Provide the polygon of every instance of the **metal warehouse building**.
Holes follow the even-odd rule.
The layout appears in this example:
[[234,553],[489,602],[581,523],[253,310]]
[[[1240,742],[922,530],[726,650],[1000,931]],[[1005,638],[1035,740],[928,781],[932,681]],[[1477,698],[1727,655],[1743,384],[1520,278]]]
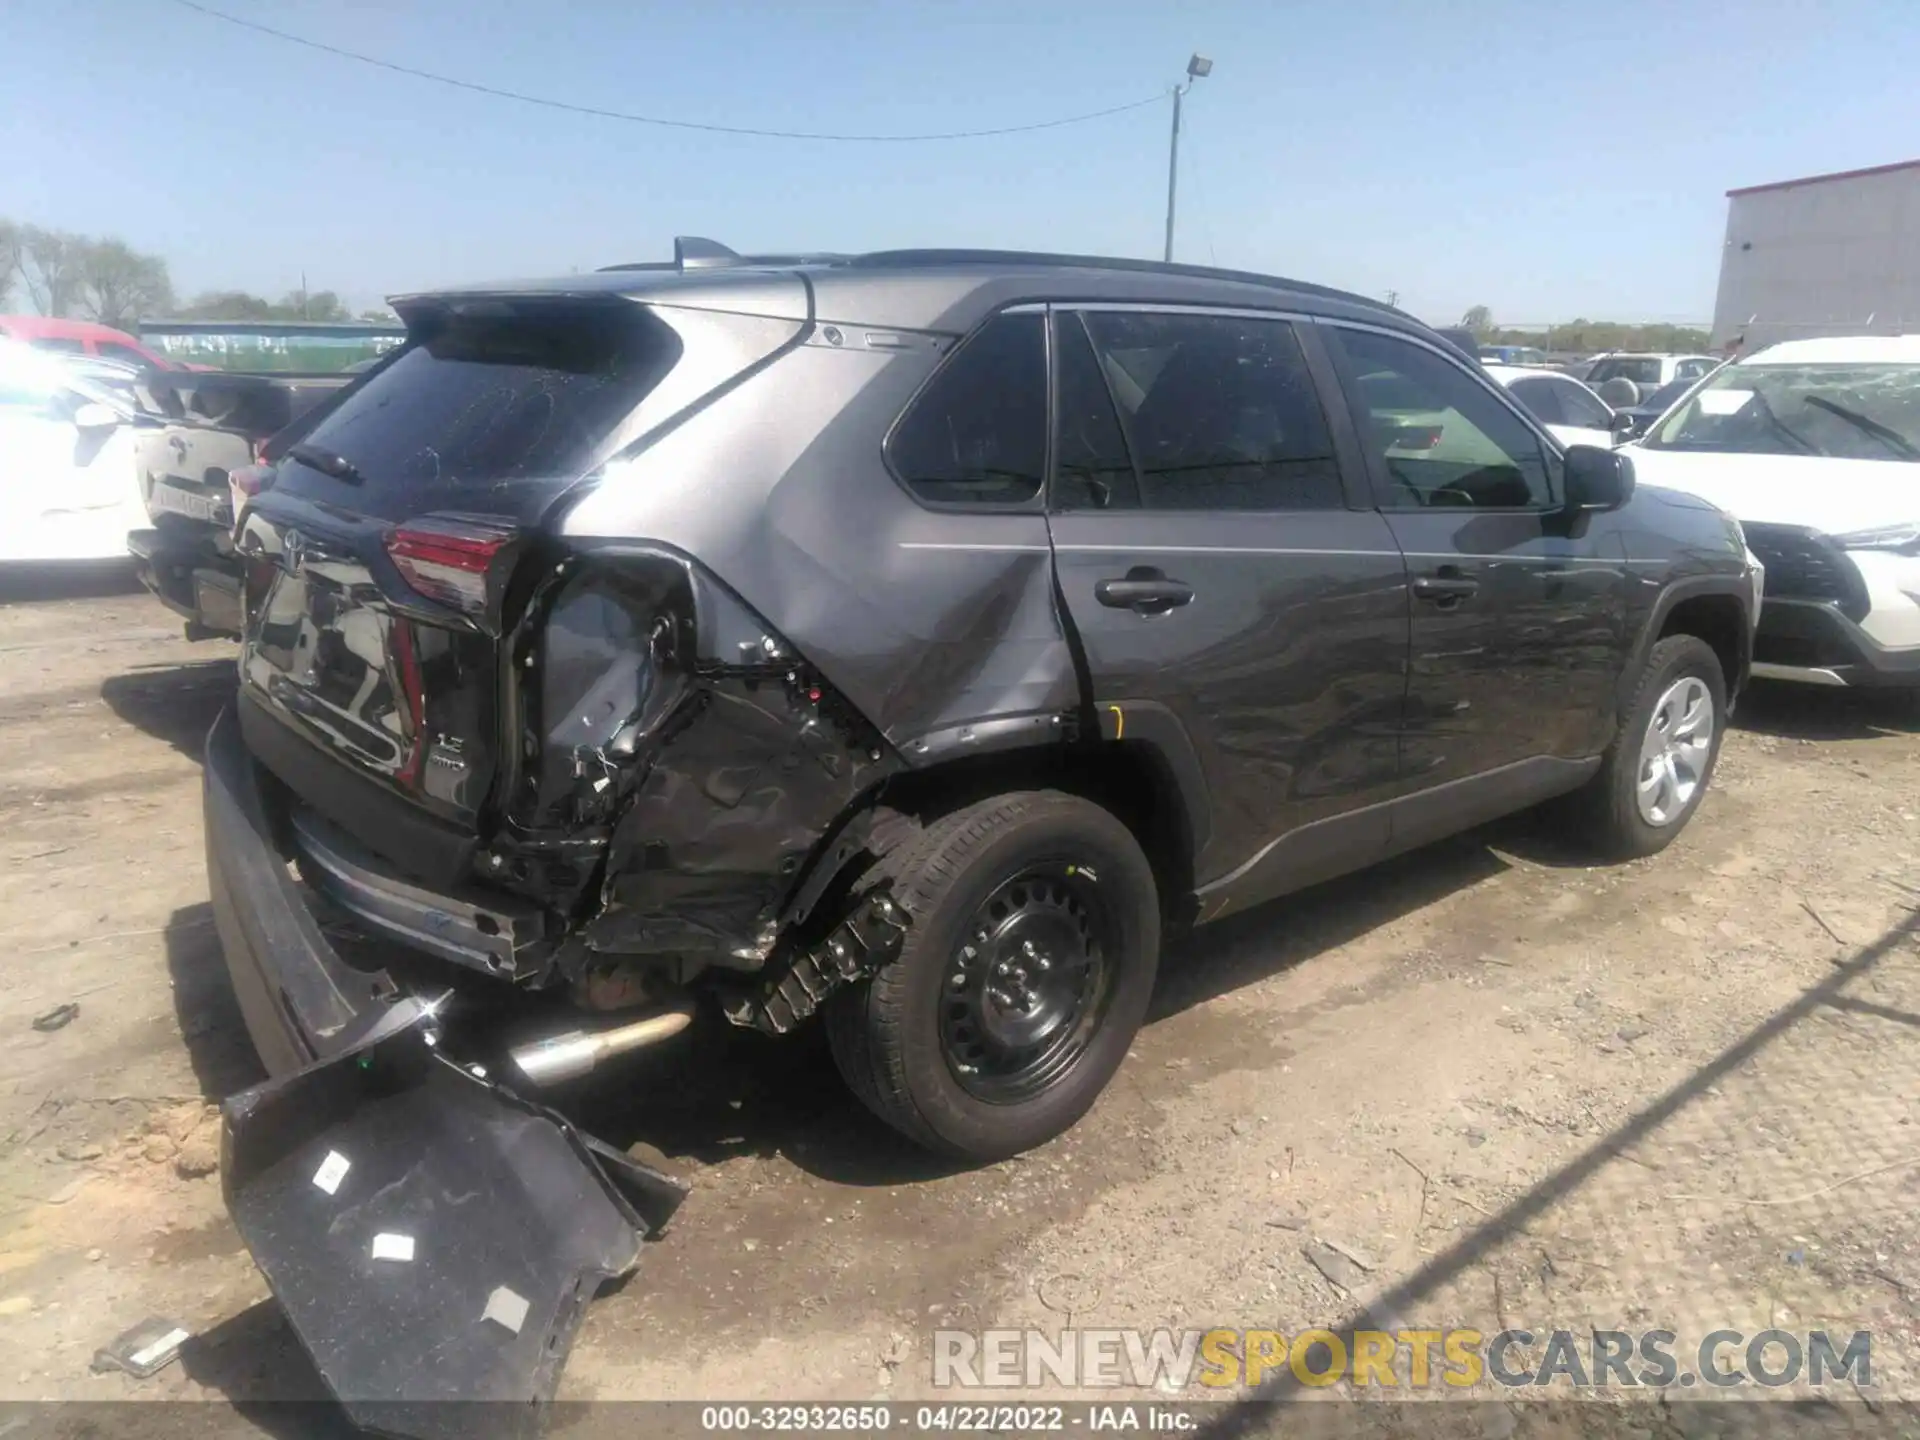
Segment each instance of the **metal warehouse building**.
[[1715,346],[1744,335],[1746,350],[1784,339],[1851,333],[1893,334],[1920,331],[1920,160],[1729,190],[1729,209],[1713,326]]

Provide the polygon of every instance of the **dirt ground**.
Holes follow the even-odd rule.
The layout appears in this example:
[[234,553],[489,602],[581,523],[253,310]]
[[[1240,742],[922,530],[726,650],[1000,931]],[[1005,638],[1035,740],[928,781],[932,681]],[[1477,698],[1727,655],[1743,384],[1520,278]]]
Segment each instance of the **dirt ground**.
[[[635,1068],[595,1104],[592,1125],[616,1143],[649,1145],[696,1183],[692,1197],[631,1282],[589,1310],[562,1396],[848,1400],[929,1397],[935,1328],[1337,1325],[1363,1313],[1395,1325],[1608,1329],[1872,1331],[1876,1404],[1920,1390],[1920,726],[1901,705],[1835,693],[1761,689],[1743,707],[1704,810],[1672,850],[1645,863],[1590,868],[1537,817],[1520,817],[1196,935],[1167,958],[1154,1015],[1109,1094],[1069,1137],[1011,1163],[967,1172],[927,1161],[868,1117],[845,1093],[816,1034],[779,1043],[711,1026]],[[0,1399],[305,1398],[318,1386],[221,1207],[212,1104],[259,1073],[229,994],[205,898],[197,749],[231,682],[231,647],[189,643],[144,594],[119,592],[0,602]],[[89,1373],[95,1347],[151,1314],[194,1332],[181,1362],[148,1381]],[[1357,1254],[1332,1281],[1306,1253],[1329,1239]],[[67,1003],[78,1016],[46,1033],[30,1022]]]

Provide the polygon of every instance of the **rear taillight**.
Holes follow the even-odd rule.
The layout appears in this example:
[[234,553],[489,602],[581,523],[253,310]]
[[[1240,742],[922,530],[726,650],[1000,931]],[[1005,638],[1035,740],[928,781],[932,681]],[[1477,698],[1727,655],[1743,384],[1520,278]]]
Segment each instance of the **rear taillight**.
[[477,616],[487,612],[495,566],[514,538],[512,532],[463,522],[430,520],[410,523],[389,533],[384,546],[399,572],[410,586],[428,598]]
[[1438,445],[1443,433],[1443,426],[1408,426],[1399,430],[1392,442],[1393,448],[1408,450],[1429,450]]

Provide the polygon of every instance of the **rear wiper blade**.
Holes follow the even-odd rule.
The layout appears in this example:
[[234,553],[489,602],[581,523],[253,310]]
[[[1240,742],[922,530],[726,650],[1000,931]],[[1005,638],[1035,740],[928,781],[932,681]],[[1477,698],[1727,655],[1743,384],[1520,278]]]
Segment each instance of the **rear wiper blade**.
[[1803,396],[1803,404],[1817,407],[1832,414],[1881,442],[1908,460],[1920,459],[1920,450],[1898,432],[1848,407],[1842,406],[1819,395]]
[[358,485],[364,482],[365,476],[354,463],[333,451],[303,442],[292,446],[286,453],[288,457],[345,483]]

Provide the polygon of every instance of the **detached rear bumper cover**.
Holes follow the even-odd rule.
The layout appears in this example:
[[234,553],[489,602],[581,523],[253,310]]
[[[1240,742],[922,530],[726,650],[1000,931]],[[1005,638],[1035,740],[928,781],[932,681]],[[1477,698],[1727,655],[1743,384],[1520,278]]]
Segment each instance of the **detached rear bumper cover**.
[[223,1105],[223,1182],[229,1211],[318,1370],[356,1425],[393,1434],[432,1437],[473,1434],[532,1435],[541,1428],[586,1303],[604,1281],[634,1269],[643,1239],[662,1229],[687,1192],[684,1183],[636,1164],[572,1128],[565,1119],[474,1076],[439,1052],[431,1011],[413,998],[395,999],[389,979],[354,970],[331,951],[273,848],[256,780],[229,713],[209,736],[206,777],[207,833],[216,918],[247,1024],[273,1077]]

